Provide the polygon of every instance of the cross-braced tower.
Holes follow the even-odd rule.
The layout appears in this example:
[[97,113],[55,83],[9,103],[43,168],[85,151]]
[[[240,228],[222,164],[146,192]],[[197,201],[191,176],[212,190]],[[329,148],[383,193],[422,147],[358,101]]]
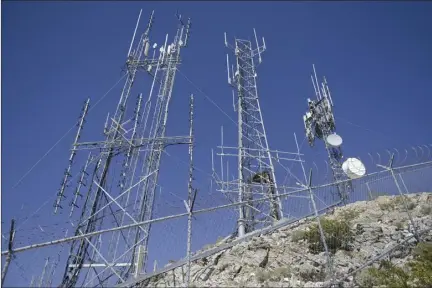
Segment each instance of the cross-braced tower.
[[[157,50],[157,44],[150,41],[150,34],[153,23],[153,11],[145,31],[136,43],[135,38],[141,16],[140,12],[126,61],[126,80],[113,118],[108,115],[104,130],[105,141],[78,143],[89,105],[89,99],[85,104],[69,162],[55,206],[55,212],[62,208],[61,203],[67,189],[73,162],[78,150],[100,150],[87,158],[71,204],[70,221],[74,226],[76,235],[87,234],[96,230],[122,226],[133,223],[150,220],[152,216],[162,152],[167,145],[180,144],[189,144],[191,140],[189,136],[165,137],[169,108],[177,67],[180,63],[180,51],[188,42],[190,26],[190,19],[185,24],[178,15],[179,26],[172,42],[168,42],[168,34],[163,45]],[[72,242],[61,287],[75,287],[79,281],[84,286],[88,286],[96,281],[96,286],[111,286],[116,283],[123,282],[133,274],[137,276],[146,265],[148,240],[151,226],[149,224],[95,237],[88,237]],[[133,113],[127,114],[130,95],[138,71],[146,71],[152,78],[151,89],[147,100],[143,106],[142,93],[138,96]],[[74,209],[81,208],[81,214],[74,218]],[[155,85],[160,85],[155,99],[154,95]],[[80,274],[82,268],[87,268],[90,273]],[[88,192],[83,195],[80,190],[87,186]],[[120,168],[116,163],[122,163]],[[111,185],[117,181],[118,185]]]
[[[228,44],[225,33],[225,46],[234,49],[236,58],[235,73],[234,67],[230,67],[228,54],[227,58],[228,81],[237,92],[237,103],[236,108],[238,115],[238,146],[237,150],[238,166],[238,173],[237,186],[234,190],[238,191],[238,201],[249,201],[258,195],[265,195],[270,197],[269,208],[262,207],[266,204],[250,204],[239,207],[238,234],[240,237],[253,230],[255,226],[262,219],[257,219],[258,214],[263,214],[267,221],[270,217],[271,221],[282,219],[282,207],[280,199],[275,197],[278,193],[273,163],[269,148],[258,96],[256,80],[257,75],[255,62],[261,63],[261,55],[266,49],[264,38],[262,46],[258,46],[258,41],[254,30],[256,43],[257,47],[253,49],[251,41],[239,39],[235,39],[234,46]],[[228,147],[222,147],[222,150],[230,148]]]
[[[343,161],[342,144],[342,138],[334,132],[336,132],[335,120],[333,113],[333,103],[328,85],[325,77],[323,78],[323,82],[319,86],[314,64],[313,69],[314,73],[311,78],[317,100],[312,100],[308,99],[308,103],[309,109],[303,117],[306,133],[310,146],[314,146],[315,137],[324,141],[325,146],[328,153],[330,165],[333,173],[333,177],[335,181],[341,181],[347,179],[347,177],[342,168]],[[349,182],[339,183],[337,186],[339,197],[342,201],[346,201],[351,189],[351,183]]]

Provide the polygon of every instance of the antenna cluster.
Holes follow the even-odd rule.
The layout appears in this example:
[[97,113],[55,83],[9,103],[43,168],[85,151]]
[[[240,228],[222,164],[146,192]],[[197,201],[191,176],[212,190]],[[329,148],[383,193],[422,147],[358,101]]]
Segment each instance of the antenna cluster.
[[[344,163],[344,158],[341,146],[343,142],[342,137],[336,134],[336,130],[335,119],[333,113],[333,102],[327,80],[323,76],[323,82],[319,85],[317,74],[313,64],[313,74],[311,74],[311,80],[313,85],[316,98],[315,100],[308,99],[308,110],[303,117],[306,135],[310,146],[313,146],[316,138],[323,140],[329,157],[330,165],[333,173],[334,181],[340,181],[349,178],[353,179],[365,175],[366,171],[360,160],[353,158],[348,158]],[[346,201],[348,196],[352,190],[351,184],[349,181],[338,185],[338,193],[341,200]]]
[[[171,42],[167,33],[162,47],[152,41],[150,36],[154,21],[154,10],[151,14],[144,31],[138,38],[142,9],[137,20],[126,60],[126,78],[115,113],[107,115],[103,129],[104,141],[79,142],[89,105],[89,98],[85,103],[78,125],[78,130],[73,144],[69,161],[54,208],[55,213],[60,207],[71,178],[75,156],[80,150],[91,150],[79,174],[79,179],[70,204],[69,220],[75,230],[75,235],[87,234],[114,225],[121,226],[131,222],[135,223],[150,220],[152,216],[162,152],[167,145],[190,144],[192,140],[191,135],[167,137],[165,133],[177,67],[181,63],[180,54],[181,48],[187,47],[190,35],[191,23],[190,19],[184,22],[180,14],[175,14],[179,24]],[[93,238],[89,237],[72,242],[62,281],[61,287],[74,287],[80,283],[85,287],[97,281],[100,287],[124,282],[131,276],[136,277],[146,268],[148,239],[151,227],[149,224]],[[131,116],[127,113],[131,91],[139,71],[143,71],[152,78],[149,95],[145,103],[141,92],[138,96]],[[82,274],[81,269],[92,269],[91,273]],[[111,185],[116,178],[118,185]],[[119,163],[120,169],[114,169]],[[81,213],[73,213],[79,209]],[[84,187],[88,190],[82,191]]]
[[[152,219],[162,155],[166,146],[184,144],[189,145],[189,169],[188,200],[184,202],[188,213],[188,256],[191,250],[190,241],[191,222],[196,193],[192,186],[193,174],[193,95],[191,95],[189,106],[189,135],[167,136],[166,131],[170,106],[177,69],[181,62],[181,49],[188,46],[191,28],[191,20],[183,21],[182,16],[177,12],[178,27],[172,40],[167,33],[163,44],[159,45],[151,40],[151,33],[154,22],[154,10],[150,15],[144,32],[139,35],[139,26],[142,14],[140,10],[125,61],[125,82],[115,112],[107,115],[102,134],[104,139],[100,141],[80,142],[81,134],[89,108],[90,98],[86,101],[77,124],[78,128],[72,147],[69,159],[54,206],[55,214],[60,209],[71,179],[76,154],[83,150],[90,150],[84,164],[78,173],[79,177],[70,204],[69,221],[79,238],[72,241],[62,281],[60,287],[90,286],[111,286],[139,276],[147,267],[149,238],[152,224],[143,224]],[[279,165],[287,171],[284,162],[302,162],[296,135],[297,153],[286,152],[270,148],[266,132],[257,89],[257,66],[262,63],[262,54],[267,50],[264,36],[259,43],[255,28],[253,41],[235,38],[234,44],[229,43],[224,32],[224,44],[235,55],[235,61],[231,65],[229,54],[226,55],[227,80],[232,89],[233,110],[237,115],[237,145],[228,146],[224,144],[223,126],[221,130],[221,144],[216,155],[220,157],[220,173],[215,172],[214,155],[212,150],[212,171],[219,190],[229,198],[233,195],[240,204],[236,233],[239,237],[280,220],[284,217],[283,205],[279,195],[294,187],[279,185],[276,178],[275,165]],[[308,110],[303,117],[306,134],[311,147],[317,138],[324,141],[335,181],[362,177],[366,172],[364,166],[358,159],[350,158],[343,162],[342,138],[337,134],[333,112],[333,102],[326,78],[320,84],[313,64],[312,82],[316,99],[308,99]],[[138,71],[148,74],[152,80],[147,100],[139,93],[135,103],[131,105],[130,97]],[[338,185],[339,197],[345,200],[352,189],[349,181]],[[230,174],[227,157],[236,158],[236,175]],[[97,237],[84,237],[96,231],[106,229],[111,230],[112,234],[101,234]],[[115,229],[132,223],[133,228]],[[88,269],[84,276],[81,269]]]

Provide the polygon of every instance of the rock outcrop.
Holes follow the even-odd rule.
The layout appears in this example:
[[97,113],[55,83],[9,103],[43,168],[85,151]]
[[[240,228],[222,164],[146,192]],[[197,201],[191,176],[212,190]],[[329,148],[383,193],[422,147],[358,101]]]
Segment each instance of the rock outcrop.
[[[361,287],[364,276],[362,272],[349,275],[364,264],[380,255],[387,249],[403,242],[405,243],[381,258],[390,261],[397,266],[402,266],[413,257],[412,251],[417,241],[415,237],[409,238],[419,231],[426,231],[420,240],[432,243],[432,232],[426,230],[432,228],[432,193],[421,193],[408,195],[406,202],[400,197],[382,196],[372,201],[364,201],[337,208],[332,213],[321,218],[331,252],[331,258],[327,257],[317,233],[316,218],[305,219],[299,224],[287,226],[269,234],[257,236],[246,242],[241,243],[206,258],[193,262],[191,269],[191,287],[327,287],[332,279],[344,279],[338,286],[347,287]],[[176,287],[184,285],[186,277],[186,267],[182,266],[163,274],[158,275],[139,284],[138,287]],[[413,228],[410,222],[410,215],[415,224]],[[378,267],[379,260],[370,267]],[[327,265],[330,258],[331,265]]]

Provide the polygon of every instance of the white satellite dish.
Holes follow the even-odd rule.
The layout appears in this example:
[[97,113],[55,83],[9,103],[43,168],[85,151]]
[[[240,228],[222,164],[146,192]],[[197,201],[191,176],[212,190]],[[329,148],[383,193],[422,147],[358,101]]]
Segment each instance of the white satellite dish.
[[342,168],[345,174],[351,179],[356,179],[361,177],[365,175],[366,173],[366,169],[364,165],[359,159],[353,158],[349,158],[342,164]]
[[328,144],[334,147],[338,147],[342,145],[343,140],[342,140],[341,136],[340,136],[335,133],[333,134],[329,134],[331,135],[327,136],[326,141]]

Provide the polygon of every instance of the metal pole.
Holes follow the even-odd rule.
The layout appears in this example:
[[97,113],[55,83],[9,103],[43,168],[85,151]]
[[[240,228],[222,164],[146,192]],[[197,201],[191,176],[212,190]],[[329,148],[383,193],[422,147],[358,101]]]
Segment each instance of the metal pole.
[[191,245],[192,223],[192,211],[195,197],[192,195],[193,191],[192,183],[193,179],[193,121],[193,106],[194,98],[192,93],[190,99],[190,129],[189,134],[190,138],[189,151],[189,161],[190,159],[189,168],[189,172],[188,195],[188,213],[189,211],[188,217],[188,221],[187,252],[187,270],[186,283],[186,287],[190,287],[190,281],[191,259]]
[[[384,167],[388,170],[389,170],[394,180],[396,186],[400,195],[402,198],[404,207],[406,210],[410,221],[414,231],[413,230],[416,239],[419,243],[420,242],[420,238],[418,233],[417,228],[415,224],[411,214],[409,211],[408,206],[406,202],[406,196],[402,191],[401,187],[400,187],[396,177],[393,170],[393,166],[394,154],[392,154],[389,165],[389,167]],[[378,165],[379,166],[383,167],[384,166]]]
[[42,284],[43,286],[46,271],[47,265],[48,267],[49,258],[49,256],[46,260],[45,264],[43,268],[41,276],[39,282],[39,286],[37,287],[43,287]]
[[327,260],[328,270],[328,271],[332,278],[333,278],[333,272],[331,260],[329,252],[324,233],[324,231],[321,224],[321,220],[319,216],[318,212],[314,198],[314,196],[311,185],[312,181],[312,169],[310,169],[308,185],[308,189],[310,196],[311,202],[313,206],[314,212],[317,220],[318,226],[320,233],[321,240],[323,243]]
[[2,272],[1,279],[1,287],[2,285],[3,287],[6,274],[7,274],[8,268],[12,259],[13,240],[14,238],[15,228],[15,221],[13,218],[11,221],[11,225],[9,238],[8,249],[8,253],[5,261],[5,265]]
[[368,193],[371,201],[373,200],[373,198],[371,190],[369,186],[369,184],[370,183],[366,182],[366,185],[368,189]]
[[[240,82],[237,83],[238,95],[238,105],[237,109],[238,115],[238,179],[239,189],[238,202],[242,202],[244,195],[243,195],[245,184],[244,186],[243,171],[243,156],[244,150],[243,137],[243,115],[242,117],[243,111],[243,96]],[[244,210],[244,206],[239,206],[238,233],[238,237],[242,237],[245,235]],[[237,64],[237,71],[240,70],[238,56],[236,60]],[[237,40],[236,43],[236,49],[238,49],[237,46]]]

